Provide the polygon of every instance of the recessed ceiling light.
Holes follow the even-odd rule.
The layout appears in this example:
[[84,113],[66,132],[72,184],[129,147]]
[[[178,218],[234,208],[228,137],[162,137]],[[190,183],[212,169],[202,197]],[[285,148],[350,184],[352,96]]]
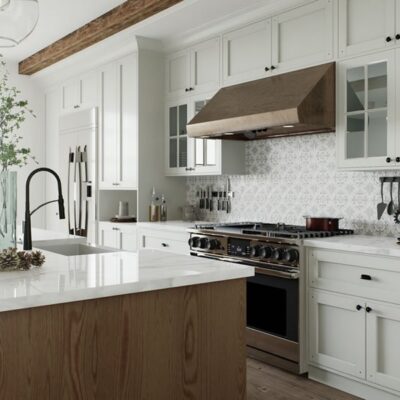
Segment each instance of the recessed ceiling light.
[[283,128],[294,128],[294,125],[283,125]]

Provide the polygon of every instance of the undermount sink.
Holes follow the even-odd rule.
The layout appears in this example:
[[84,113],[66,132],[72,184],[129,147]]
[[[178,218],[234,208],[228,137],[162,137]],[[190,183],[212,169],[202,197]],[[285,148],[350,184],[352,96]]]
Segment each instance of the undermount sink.
[[68,240],[61,240],[39,241],[33,243],[34,247],[38,249],[62,255],[67,256],[75,256],[95,254],[100,254],[116,252],[118,251],[113,249],[108,248],[98,247],[92,246],[80,241]]

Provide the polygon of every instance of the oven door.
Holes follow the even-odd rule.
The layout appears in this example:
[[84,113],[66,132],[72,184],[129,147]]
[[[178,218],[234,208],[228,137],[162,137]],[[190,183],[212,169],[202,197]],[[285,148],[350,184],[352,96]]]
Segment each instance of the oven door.
[[270,276],[266,271],[262,273],[257,272],[257,267],[255,276],[247,279],[247,327],[265,334],[276,336],[294,342],[298,342],[299,294],[299,280],[295,278],[282,277],[278,276]]

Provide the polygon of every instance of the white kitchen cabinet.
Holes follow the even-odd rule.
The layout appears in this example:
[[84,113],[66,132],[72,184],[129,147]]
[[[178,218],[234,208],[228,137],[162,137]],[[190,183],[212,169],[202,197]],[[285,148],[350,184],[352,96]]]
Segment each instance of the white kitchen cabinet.
[[220,84],[220,38],[213,38],[189,48],[172,54],[167,57],[166,68],[166,73],[167,95],[173,97],[180,97],[194,93],[199,93],[217,89]]
[[137,252],[137,234],[136,225],[125,225],[122,223],[116,224],[109,222],[99,222],[99,245],[126,251]]
[[249,81],[270,76],[271,72],[271,20],[267,19],[233,31],[223,35],[223,86],[227,86],[245,81]]
[[99,185],[100,189],[118,189],[133,190],[137,189],[137,131],[138,127],[137,120],[137,70],[136,55],[132,54],[118,61],[107,65],[101,69],[101,106],[100,137],[100,170]]
[[[374,51],[394,46],[399,41],[396,37],[396,0],[339,0],[339,24],[338,28],[339,56],[343,57],[355,55],[365,52]],[[400,30],[400,24],[397,22],[397,29]]]
[[333,8],[332,4],[333,0],[319,0],[303,6],[296,8],[285,13],[280,14],[272,18],[272,65],[276,67],[276,72],[281,72],[286,70],[299,68],[329,61],[333,59]]
[[98,106],[98,81],[96,72],[91,72],[70,80],[62,85],[62,111],[69,111],[80,108],[93,107]]
[[388,51],[344,61],[338,64],[337,134],[338,146],[338,167],[352,169],[363,169],[392,168],[400,165],[400,135],[396,126],[396,85],[400,85],[400,77],[396,62],[396,50]]
[[309,357],[310,363],[316,364],[322,367],[331,369],[363,379],[365,378],[365,316],[363,300],[347,296],[328,293],[316,290],[311,290],[309,297]]
[[369,312],[367,312],[367,351],[368,355],[367,366],[367,379],[374,383],[400,392],[400,348],[399,344],[400,332],[400,307],[376,302],[368,302]]
[[205,105],[213,96],[216,92],[211,92],[206,94],[193,95],[179,103],[170,103],[167,109],[166,166],[166,176],[173,176],[219,175],[224,174],[243,174],[245,171],[245,166],[244,143],[240,141],[224,141],[213,139],[195,139],[187,136],[186,125]]

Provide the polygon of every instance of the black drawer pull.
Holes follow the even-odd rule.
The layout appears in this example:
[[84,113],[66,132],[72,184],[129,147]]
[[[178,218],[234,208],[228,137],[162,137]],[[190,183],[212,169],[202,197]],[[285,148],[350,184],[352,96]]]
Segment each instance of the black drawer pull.
[[361,277],[362,280],[367,280],[371,281],[372,279],[372,277],[371,276],[366,274],[362,274]]
[[373,310],[372,309],[371,307],[366,307],[366,312],[369,313]]
[[360,311],[363,307],[361,305],[357,305],[356,307],[357,311]]
[[166,243],[161,243],[162,247],[168,247],[170,246]]

